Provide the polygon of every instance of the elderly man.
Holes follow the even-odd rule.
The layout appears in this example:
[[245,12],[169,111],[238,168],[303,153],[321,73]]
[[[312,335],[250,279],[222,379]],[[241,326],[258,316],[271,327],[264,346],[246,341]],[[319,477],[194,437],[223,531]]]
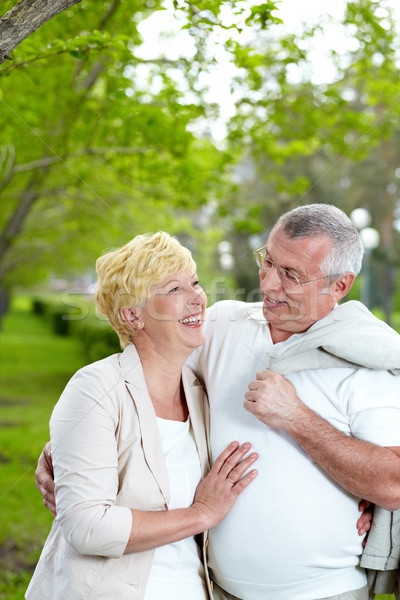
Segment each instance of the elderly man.
[[259,475],[225,520],[210,532],[209,560],[216,598],[252,600],[312,600],[324,598],[357,599],[368,598],[365,572],[359,566],[362,547],[354,528],[359,498],[366,498],[390,511],[400,507],[400,379],[388,371],[400,366],[400,336],[375,318],[358,301],[336,305],[349,291],[361,267],[363,249],[357,232],[346,215],[334,206],[317,204],[297,208],[281,217],[269,236],[266,246],[256,252],[263,302],[253,304],[223,300],[209,309],[206,344],[189,357],[190,366],[205,383],[210,402],[211,446],[214,458],[231,438],[249,439],[259,454]]
[[359,498],[365,498],[390,511],[400,507],[400,378],[395,376],[400,368],[400,336],[373,316],[358,302],[337,303],[348,293],[361,267],[363,249],[357,232],[345,214],[334,206],[317,204],[297,208],[282,216],[271,232],[266,245],[255,253],[259,268],[262,303],[223,301],[208,309],[206,344],[191,355],[189,364],[206,386],[210,404],[210,440],[213,459],[231,439],[250,440],[259,454],[259,476],[242,496],[226,519],[209,533],[209,561],[216,600],[363,600],[368,598],[365,572],[359,565],[363,546],[355,528]]

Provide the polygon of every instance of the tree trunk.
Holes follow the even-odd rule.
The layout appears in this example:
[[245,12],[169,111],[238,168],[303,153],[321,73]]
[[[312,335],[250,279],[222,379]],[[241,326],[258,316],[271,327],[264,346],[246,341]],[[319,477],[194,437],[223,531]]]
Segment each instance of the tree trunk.
[[35,186],[35,182],[33,180],[27,187],[23,193],[20,201],[0,235],[0,266],[5,255],[22,229],[24,223],[35,201],[39,198],[39,194]]
[[9,297],[8,290],[0,285],[0,331],[2,328],[2,321],[4,316],[7,312],[9,308]]
[[42,25],[63,11],[82,1],[80,0],[22,0],[0,18],[0,65],[7,59],[11,60],[9,55],[11,51],[25,39]]

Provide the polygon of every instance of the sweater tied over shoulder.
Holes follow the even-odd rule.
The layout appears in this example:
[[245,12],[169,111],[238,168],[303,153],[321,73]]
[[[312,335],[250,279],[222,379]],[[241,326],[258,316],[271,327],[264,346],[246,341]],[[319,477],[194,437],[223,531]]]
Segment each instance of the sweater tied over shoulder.
[[288,340],[275,344],[270,354],[268,368],[284,375],[299,371],[314,369],[342,367],[367,368],[378,370],[386,370],[395,375],[400,375],[400,335],[385,323],[373,315],[360,301],[349,301],[335,307],[328,315],[312,325],[306,332],[292,335]]

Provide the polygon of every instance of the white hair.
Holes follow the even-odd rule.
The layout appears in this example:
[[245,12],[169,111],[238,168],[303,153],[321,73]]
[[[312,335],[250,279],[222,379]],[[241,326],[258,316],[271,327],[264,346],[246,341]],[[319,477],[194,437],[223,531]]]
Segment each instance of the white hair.
[[347,215],[341,210],[335,206],[326,204],[311,204],[294,208],[280,217],[276,225],[281,225],[285,235],[292,239],[310,237],[321,235],[330,239],[332,246],[330,251],[319,266],[323,274],[334,278],[349,272],[358,275],[361,269],[364,248],[357,230]]

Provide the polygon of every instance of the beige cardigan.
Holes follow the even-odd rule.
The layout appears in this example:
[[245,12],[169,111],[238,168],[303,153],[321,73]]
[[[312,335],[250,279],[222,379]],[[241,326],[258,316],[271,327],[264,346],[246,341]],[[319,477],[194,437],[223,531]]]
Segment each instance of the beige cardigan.
[[[122,354],[116,354],[82,369],[71,379],[59,401],[65,402],[79,394],[78,406],[83,405],[87,396],[95,397],[115,433],[115,442],[118,459],[118,476],[112,505],[116,505],[143,510],[167,510],[170,499],[169,480],[158,431],[155,412],[147,390],[138,354],[134,345],[129,345]],[[26,594],[27,600],[109,600],[113,598],[120,600],[139,600],[143,598],[153,558],[154,550],[133,553],[114,558],[112,551],[108,556],[102,556],[77,553],[65,539],[58,520],[56,518]],[[183,383],[203,476],[209,471],[209,462],[206,429],[208,425],[208,405],[203,389],[191,371],[184,366]],[[57,439],[53,441],[62,453],[62,440]],[[82,515],[78,513],[75,517],[79,532],[79,520]],[[203,539],[203,559],[205,556],[205,539]],[[211,598],[210,583],[208,579],[209,592]]]

